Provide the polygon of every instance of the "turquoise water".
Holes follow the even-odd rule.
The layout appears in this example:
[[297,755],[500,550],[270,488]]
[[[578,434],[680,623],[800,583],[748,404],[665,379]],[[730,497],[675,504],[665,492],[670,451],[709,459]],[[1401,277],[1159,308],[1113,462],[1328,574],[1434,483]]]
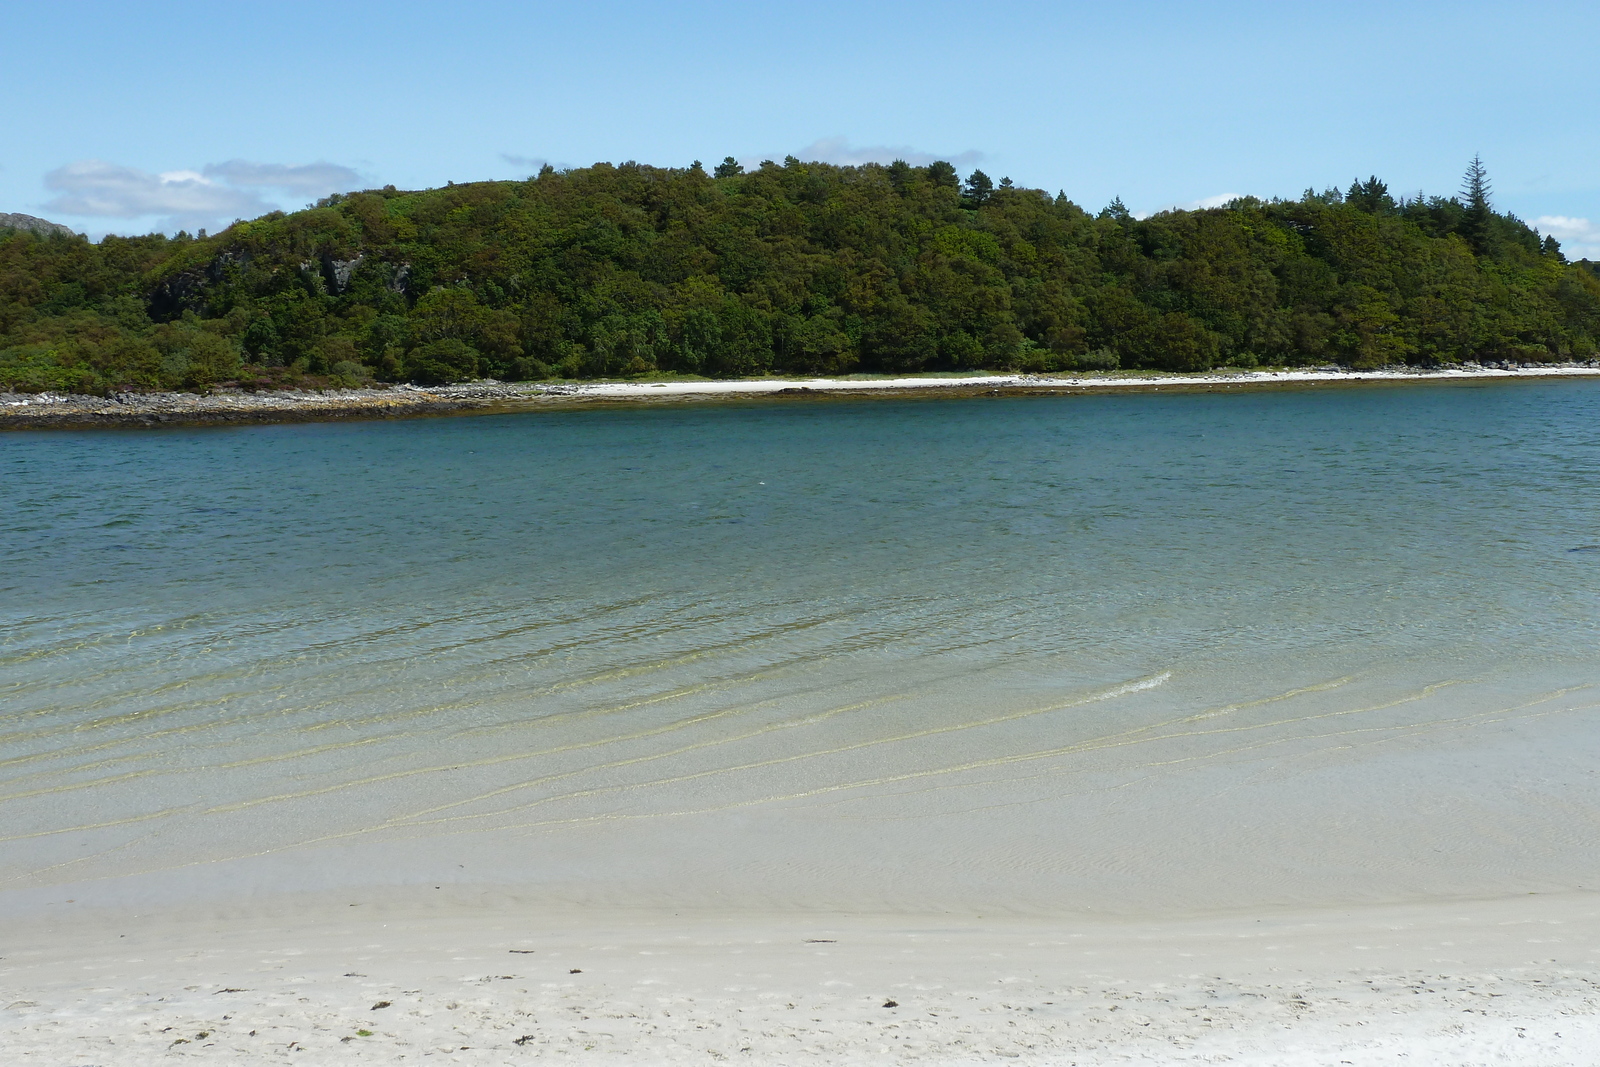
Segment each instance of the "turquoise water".
[[456,419],[235,428],[8,434],[0,440],[0,889],[20,900],[71,892],[121,896],[464,881],[583,899],[938,906],[1000,899],[1024,907],[1187,906],[1504,891],[1582,884],[1594,874],[1600,691],[1600,383],[1565,381],[981,400],[802,401],[562,410]]

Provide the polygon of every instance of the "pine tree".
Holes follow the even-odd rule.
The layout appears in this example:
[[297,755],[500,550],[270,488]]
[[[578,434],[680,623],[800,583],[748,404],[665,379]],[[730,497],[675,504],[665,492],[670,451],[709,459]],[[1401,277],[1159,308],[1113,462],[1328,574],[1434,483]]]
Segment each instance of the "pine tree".
[[1476,154],[1470,163],[1463,180],[1461,195],[1464,204],[1471,210],[1487,213],[1490,205],[1489,199],[1491,185],[1480,157]]
[[1354,181],[1345,196],[1345,202],[1363,211],[1373,214],[1386,214],[1394,210],[1396,205],[1387,188],[1386,184],[1374,175],[1364,182],[1358,179]]
[[892,187],[899,193],[905,193],[910,187],[913,180],[913,169],[909,163],[902,159],[896,159],[887,166],[886,171]]
[[928,179],[937,187],[956,189],[960,186],[960,179],[953,165],[949,162],[940,160],[932,163],[927,167]]
[[1476,153],[1464,176],[1459,198],[1465,208],[1462,225],[1463,235],[1476,253],[1482,256],[1488,252],[1490,229],[1489,225],[1492,212],[1490,202],[1491,185],[1480,157]]
[[1110,219],[1126,225],[1131,225],[1133,221],[1131,213],[1118,194],[1109,205],[1100,212],[1098,218]]
[[994,188],[993,181],[982,170],[975,170],[966,181],[966,199],[968,206],[975,208],[983,207],[991,198]]

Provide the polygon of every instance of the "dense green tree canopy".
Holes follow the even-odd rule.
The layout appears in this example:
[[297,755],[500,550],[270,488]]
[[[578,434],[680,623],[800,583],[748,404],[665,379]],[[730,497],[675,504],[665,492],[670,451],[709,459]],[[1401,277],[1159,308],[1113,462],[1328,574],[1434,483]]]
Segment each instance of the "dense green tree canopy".
[[268,215],[208,237],[82,239],[0,230],[0,388],[74,390],[292,384],[620,376],[672,371],[713,376],[998,368],[1040,371],[1128,368],[1187,370],[1267,364],[1439,365],[1471,360],[1538,362],[1594,358],[1600,334],[1600,279],[1588,264],[1567,264],[1555,243],[1489,206],[1487,177],[1476,160],[1463,198],[1395,200],[1378,177],[1288,201],[1237,200],[1224,207],[1133,218],[1119,201],[1093,216],[1066,199],[974,174],[964,183],[950,164],[840,167],[789,159],[746,171],[732,158],[707,171],[613,164],[416,192],[387,188],[331,197],[302,212]]

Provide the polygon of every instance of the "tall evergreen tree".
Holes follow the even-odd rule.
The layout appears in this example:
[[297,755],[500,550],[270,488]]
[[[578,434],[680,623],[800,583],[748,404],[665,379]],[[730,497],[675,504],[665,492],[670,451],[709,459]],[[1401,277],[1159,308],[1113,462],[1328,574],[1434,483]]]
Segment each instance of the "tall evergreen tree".
[[909,163],[902,159],[896,159],[886,167],[891,184],[897,192],[904,193],[910,188],[913,180],[913,169]]
[[1491,211],[1490,197],[1491,185],[1480,156],[1476,154],[1466,170],[1460,194],[1460,199],[1465,209],[1462,226],[1463,234],[1476,253],[1482,255],[1488,251],[1489,226]]
[[1363,211],[1373,214],[1383,214],[1393,211],[1396,205],[1387,188],[1386,184],[1374,175],[1364,182],[1359,180],[1354,181],[1345,197],[1345,202]]
[[964,199],[968,206],[974,208],[979,208],[985,205],[992,196],[994,187],[992,179],[981,170],[974,170],[967,180]]
[[1470,209],[1485,212],[1489,210],[1490,202],[1491,184],[1480,156],[1475,154],[1464,175],[1461,196],[1464,204]]

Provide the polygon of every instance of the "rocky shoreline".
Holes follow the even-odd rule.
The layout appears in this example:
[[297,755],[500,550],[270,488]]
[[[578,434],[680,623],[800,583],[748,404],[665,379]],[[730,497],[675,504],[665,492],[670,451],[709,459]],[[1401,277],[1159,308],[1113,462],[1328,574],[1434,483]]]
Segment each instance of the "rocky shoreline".
[[512,385],[491,382],[439,387],[399,386],[348,390],[251,392],[227,390],[208,393],[121,393],[106,397],[65,394],[0,394],[0,429],[227,424],[401,418],[459,414],[509,402],[528,401],[561,394],[563,387]]
[[1300,370],[1206,372],[1197,374],[1062,376],[1007,375],[919,378],[550,383],[502,383],[493,380],[432,387],[405,385],[325,391],[260,391],[220,390],[207,393],[120,393],[107,397],[50,393],[28,394],[0,393],[0,429],[121,427],[302,422],[348,419],[385,419],[502,412],[570,402],[646,402],[805,396],[861,397],[1042,395],[1154,389],[1227,389],[1332,383],[1600,377],[1600,362],[1529,367],[1464,366],[1435,372],[1404,368],[1358,371],[1324,368]]

